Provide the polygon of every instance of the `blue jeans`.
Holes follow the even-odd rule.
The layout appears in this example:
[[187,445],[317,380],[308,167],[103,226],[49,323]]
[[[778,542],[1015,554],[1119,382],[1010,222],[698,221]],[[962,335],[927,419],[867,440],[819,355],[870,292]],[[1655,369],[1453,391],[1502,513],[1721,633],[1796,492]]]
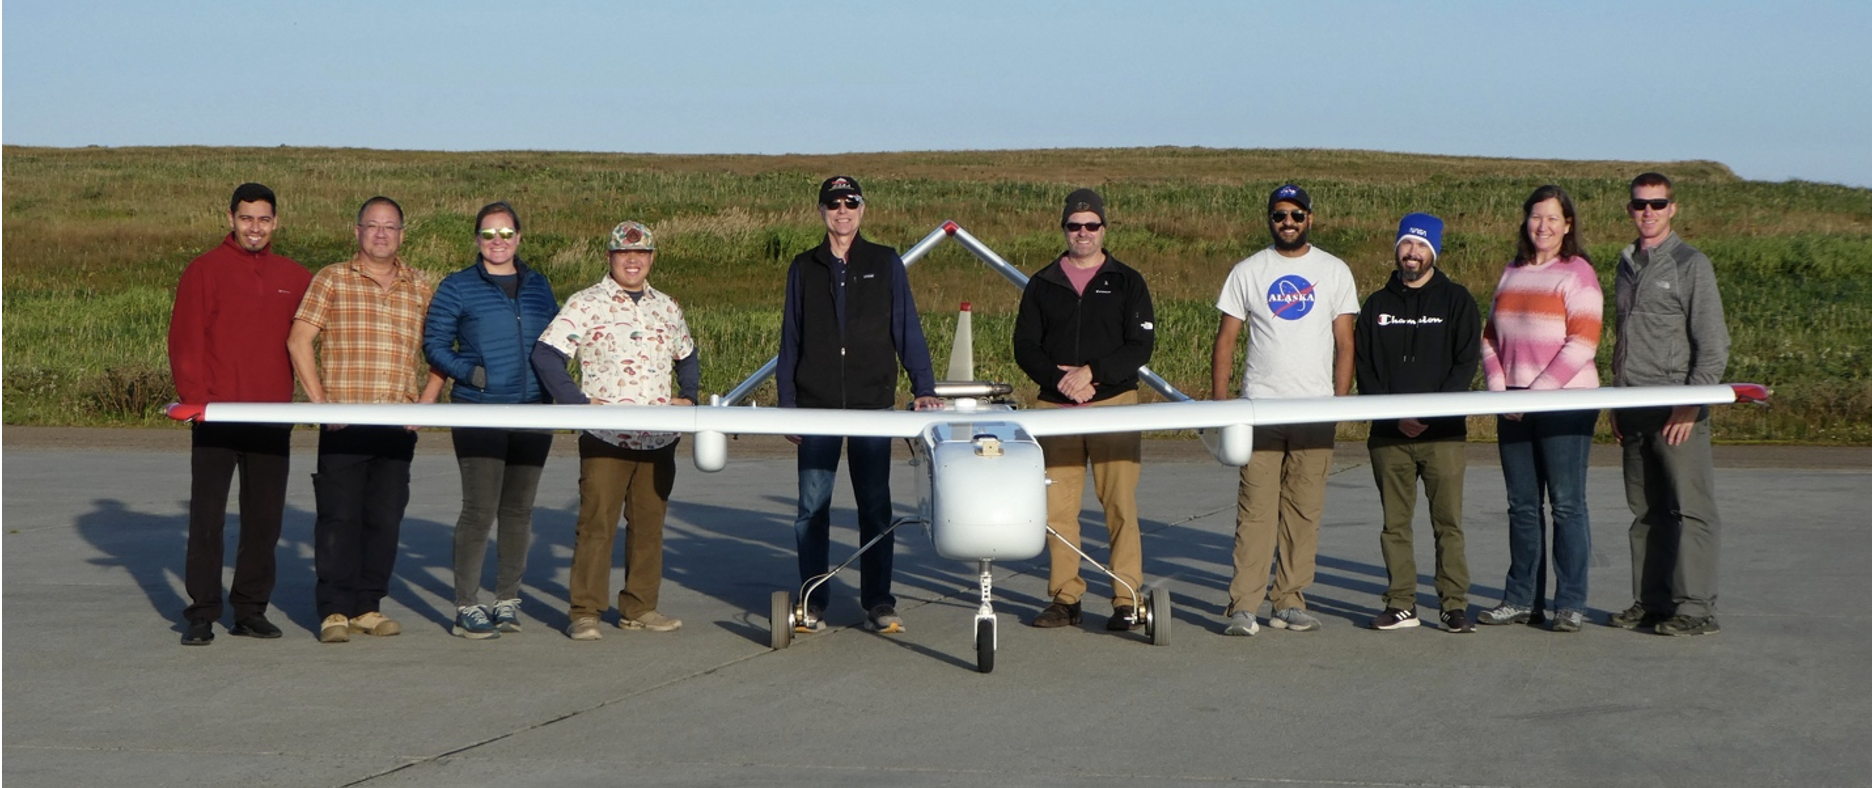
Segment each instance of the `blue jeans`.
[[1519,421],[1498,418],[1498,446],[1509,506],[1510,566],[1504,583],[1503,604],[1531,607],[1538,615],[1545,609],[1546,514],[1543,510],[1543,496],[1553,524],[1552,553],[1554,584],[1553,611],[1585,610],[1591,549],[1590,524],[1585,495],[1587,466],[1598,410],[1526,413]]
[[[861,546],[890,526],[892,508],[889,484],[891,465],[891,439],[878,437],[802,436],[798,454],[799,503],[795,528],[801,584],[829,570],[830,501],[843,442],[849,453],[849,471],[858,516],[859,538]],[[891,593],[894,533],[864,553],[861,559],[860,603],[868,611],[880,604],[895,605],[896,599]],[[826,610],[829,589],[822,584],[807,602],[807,608]]]

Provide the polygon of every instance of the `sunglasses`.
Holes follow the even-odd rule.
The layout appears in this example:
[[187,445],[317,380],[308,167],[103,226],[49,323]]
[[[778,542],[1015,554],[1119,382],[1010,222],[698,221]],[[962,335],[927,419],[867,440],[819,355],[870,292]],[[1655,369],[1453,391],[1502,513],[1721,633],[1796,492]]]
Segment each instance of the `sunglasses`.
[[1305,210],[1294,210],[1292,211],[1270,211],[1269,216],[1270,222],[1278,224],[1286,221],[1291,217],[1292,221],[1297,224],[1305,222],[1309,213]]
[[836,198],[823,202],[822,206],[828,210],[836,210],[841,207],[853,210],[859,209],[863,204],[862,198],[857,196],[852,196],[842,200]]
[[510,240],[518,235],[518,231],[512,228],[491,228],[478,231],[478,236],[481,240],[488,241],[495,240],[497,237],[503,240]]
[[1652,210],[1660,212],[1664,210],[1671,204],[1672,200],[1668,199],[1632,199],[1628,204],[1629,210],[1633,212],[1641,212],[1648,207]]
[[1066,231],[1071,232],[1085,231],[1096,232],[1105,227],[1104,222],[1067,222],[1062,224]]

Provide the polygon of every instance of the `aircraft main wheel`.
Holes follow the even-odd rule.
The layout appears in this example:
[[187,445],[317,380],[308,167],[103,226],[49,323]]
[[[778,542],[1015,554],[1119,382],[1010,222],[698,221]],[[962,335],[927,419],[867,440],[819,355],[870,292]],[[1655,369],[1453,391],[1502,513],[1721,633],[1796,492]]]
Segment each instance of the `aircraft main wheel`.
[[782,590],[773,592],[770,609],[770,648],[778,650],[787,648],[791,643],[794,625],[793,616],[793,607],[789,592]]
[[1164,646],[1170,644],[1170,631],[1172,604],[1170,592],[1165,588],[1156,588],[1149,593],[1149,611],[1146,629],[1153,645]]
[[994,669],[995,657],[995,621],[983,619],[977,621],[976,632],[976,643],[978,663],[978,673],[990,673]]

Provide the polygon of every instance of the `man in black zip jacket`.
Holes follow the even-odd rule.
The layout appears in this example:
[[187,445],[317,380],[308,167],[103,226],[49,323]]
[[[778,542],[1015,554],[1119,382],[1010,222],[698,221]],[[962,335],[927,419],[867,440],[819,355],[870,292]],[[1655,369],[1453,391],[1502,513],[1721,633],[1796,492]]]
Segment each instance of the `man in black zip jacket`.
[[[1032,276],[1022,295],[1013,340],[1016,362],[1039,387],[1039,408],[1136,404],[1139,368],[1148,363],[1154,347],[1154,312],[1144,277],[1105,251],[1105,212],[1101,196],[1089,189],[1079,189],[1068,195],[1061,219],[1067,251]],[[1043,629],[1079,624],[1086,583],[1079,575],[1079,517],[1086,467],[1090,462],[1097,496],[1105,510],[1113,573],[1131,588],[1113,587],[1113,612],[1106,629],[1123,632],[1141,624],[1133,591],[1141,587],[1141,546],[1135,494],[1140,472],[1141,434],[1130,432],[1040,438],[1047,469],[1048,524],[1059,536],[1049,541],[1051,603],[1030,622]]]
[[[775,375],[780,407],[881,410],[895,407],[899,362],[910,378],[917,410],[941,407],[934,393],[934,374],[904,265],[894,249],[862,239],[858,231],[866,208],[861,188],[855,179],[835,175],[820,186],[819,209],[828,231],[824,243],[793,258],[787,276],[781,340]],[[799,504],[795,526],[801,584],[826,573],[829,565],[829,507],[842,445],[849,451],[849,470],[858,514],[861,545],[887,530],[891,519],[890,471],[891,447],[889,438],[806,434],[792,438],[798,445]],[[894,536],[886,536],[862,555],[860,601],[867,614],[865,625],[874,632],[897,633],[905,629],[891,592]],[[804,633],[821,629],[829,591],[823,584],[804,602],[812,615],[797,628]]]
[[[1396,269],[1384,287],[1367,298],[1355,325],[1355,369],[1359,395],[1469,391],[1480,359],[1480,319],[1476,301],[1464,287],[1448,279],[1436,266],[1444,222],[1428,214],[1412,213],[1401,220],[1393,255]],[[1465,417],[1373,421],[1367,446],[1385,514],[1380,543],[1390,580],[1382,613],[1370,621],[1373,629],[1394,630],[1418,626],[1412,522],[1419,478],[1428,498],[1436,550],[1435,585],[1444,629],[1455,634],[1475,631],[1467,610],[1468,575],[1461,521],[1467,435]]]

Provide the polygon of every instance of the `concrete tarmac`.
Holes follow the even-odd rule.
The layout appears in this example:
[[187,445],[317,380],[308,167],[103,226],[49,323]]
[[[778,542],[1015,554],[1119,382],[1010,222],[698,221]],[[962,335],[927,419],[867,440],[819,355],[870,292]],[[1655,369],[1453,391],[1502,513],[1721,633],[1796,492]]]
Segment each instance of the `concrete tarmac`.
[[[661,610],[686,621],[674,634],[606,630],[599,643],[572,642],[562,635],[576,501],[577,459],[556,453],[539,496],[524,595],[526,632],[475,642],[452,637],[451,542],[460,482],[444,433],[424,434],[387,613],[404,624],[403,635],[320,645],[313,608],[311,450],[296,452],[272,618],[288,632],[280,641],[219,636],[208,648],[179,647],[188,470],[186,449],[6,447],[4,466],[4,781],[10,786],[274,786],[893,785],[1668,786],[1861,785],[1872,783],[1872,617],[1856,605],[1872,595],[1865,527],[1872,473],[1859,452],[1841,467],[1719,467],[1725,525],[1719,635],[1672,639],[1598,624],[1631,601],[1626,508],[1619,469],[1601,463],[1590,471],[1592,624],[1576,635],[1512,625],[1457,637],[1429,627],[1386,633],[1364,628],[1387,582],[1378,547],[1379,504],[1361,446],[1344,446],[1330,482],[1311,608],[1326,621],[1323,631],[1222,637],[1237,474],[1182,447],[1153,448],[1140,488],[1147,579],[1176,600],[1169,646],[1103,630],[1111,585],[1091,569],[1084,627],[1038,631],[1023,624],[1046,601],[1043,559],[995,566],[1001,644],[994,673],[977,674],[970,619],[977,602],[972,567],[936,556],[920,526],[903,530],[897,550],[897,592],[909,632],[889,637],[860,630],[855,571],[836,580],[831,629],[776,652],[767,648],[769,595],[794,583],[794,463],[767,451],[704,475],[682,460],[670,516]],[[1464,507],[1474,613],[1497,602],[1508,556],[1500,471],[1481,452],[1469,470]],[[1419,512],[1420,615],[1435,621],[1430,528]],[[834,498],[835,561],[856,543],[848,488]],[[1104,556],[1102,519],[1089,495],[1083,525],[1092,554]],[[910,467],[894,475],[899,513],[911,514],[915,496]]]

